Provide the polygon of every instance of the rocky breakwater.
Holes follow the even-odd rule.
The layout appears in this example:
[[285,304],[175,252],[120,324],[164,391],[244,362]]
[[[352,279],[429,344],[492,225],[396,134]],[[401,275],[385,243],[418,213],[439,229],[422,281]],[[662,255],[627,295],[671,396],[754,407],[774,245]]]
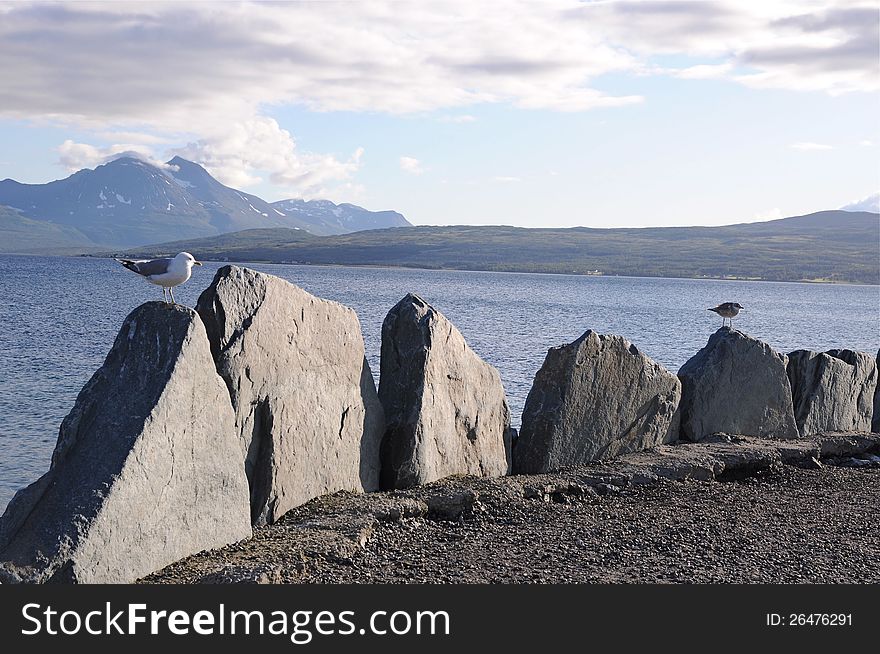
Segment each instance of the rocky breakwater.
[[681,395],[681,386],[676,376],[648,357],[622,337],[588,331],[573,343],[550,349],[527,398],[520,434],[514,449],[514,471],[518,473],[541,473],[639,451],[675,441],[678,430],[677,408]]
[[512,435],[509,410],[499,373],[470,349],[462,335],[448,319],[418,296],[409,293],[388,314],[382,326],[381,367],[379,394],[385,412],[387,427],[382,446],[382,486],[387,489],[406,488],[434,481],[451,475],[502,476],[510,470],[509,454]]
[[[378,394],[366,361],[359,321],[352,309],[316,297],[279,278],[230,265],[220,269],[194,310],[152,302],[135,309],[126,319],[105,362],[84,387],[62,425],[49,472],[15,496],[0,520],[0,582],[129,583],[189,555],[211,560],[238,551],[249,578],[295,580],[291,543],[282,539],[291,517],[247,542],[253,524],[275,523],[285,514],[306,516],[301,527],[320,542],[362,548],[379,522],[420,515],[429,520],[458,521],[477,512],[481,488],[500,497],[553,502],[604,495],[669,479],[732,480],[789,464],[815,471],[829,464],[868,468],[877,465],[878,436],[865,435],[876,403],[877,365],[868,355],[848,351],[776,353],[766,343],[724,327],[674,376],[622,337],[587,332],[573,343],[550,349],[528,397],[517,444],[499,372],[479,357],[447,318],[416,295],[407,295],[388,314],[382,326],[381,382]],[[349,508],[317,522],[306,502],[341,491]],[[238,579],[229,569],[213,569],[205,579]],[[280,569],[266,563],[260,549],[281,561]],[[508,480],[510,470],[532,476]],[[565,475],[580,467],[577,484]],[[435,494],[432,481],[450,490]],[[394,493],[361,495],[382,488]],[[696,443],[671,445],[679,437]]]
[[228,388],[235,414],[235,426],[249,483],[252,519],[256,524],[271,523],[292,508],[321,495],[342,490],[371,491],[379,488],[379,448],[384,428],[383,412],[365,356],[359,321],[353,309],[316,297],[280,278],[239,267],[224,266],[198,300],[197,310],[206,326],[217,370]]
[[822,353],[804,350],[795,351],[788,355],[787,373],[791,384],[795,418],[801,435],[805,436],[826,431],[871,431],[873,407],[878,375],[877,364],[872,356],[857,351],[837,349]]
[[214,367],[207,335],[201,321],[193,310],[152,302],[135,309],[126,319],[104,363],[81,391],[71,412],[63,421],[48,473],[15,495],[0,521],[0,579],[4,582],[128,583],[187,555],[247,539],[251,534],[247,486],[227,390]]
[[768,344],[728,327],[723,327],[711,336],[706,346],[682,366],[678,373],[682,386],[680,439],[697,443],[713,433],[722,433],[786,439],[797,438],[799,434],[794,414],[791,388],[786,368],[787,357],[774,351]]

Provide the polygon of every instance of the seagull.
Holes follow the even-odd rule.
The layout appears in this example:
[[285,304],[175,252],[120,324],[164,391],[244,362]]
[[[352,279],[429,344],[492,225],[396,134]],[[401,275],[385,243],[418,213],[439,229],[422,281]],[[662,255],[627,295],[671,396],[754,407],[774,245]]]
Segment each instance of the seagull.
[[715,307],[707,309],[716,313],[722,317],[722,325],[725,326],[725,320],[730,319],[731,327],[732,329],[732,320],[744,307],[738,303],[734,302],[725,302]]
[[170,296],[172,305],[176,304],[173,294],[173,288],[185,282],[190,278],[193,264],[201,267],[202,263],[198,261],[189,252],[181,252],[172,258],[162,258],[147,260],[139,260],[117,259],[124,267],[140,275],[153,284],[163,286],[163,298],[168,304],[168,293]]

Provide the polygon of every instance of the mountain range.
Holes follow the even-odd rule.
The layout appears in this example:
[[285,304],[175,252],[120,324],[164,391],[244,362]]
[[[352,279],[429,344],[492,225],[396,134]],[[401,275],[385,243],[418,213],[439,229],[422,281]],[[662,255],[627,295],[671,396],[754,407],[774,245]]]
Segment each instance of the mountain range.
[[829,281],[880,284],[880,214],[834,210],[762,222],[713,227],[675,227],[608,229],[585,228],[525,228],[498,226],[420,226],[364,231],[323,237],[285,228],[248,230],[218,237],[161,244],[132,251],[129,255],[149,257],[188,251],[203,259],[226,261],[385,266],[472,270],[706,278],[734,278],[786,281]]
[[131,256],[175,254],[185,249],[204,259],[531,272],[680,277],[740,278],[790,281],[809,280],[880,283],[880,223],[876,195],[838,210],[761,222],[716,227],[598,228],[523,228],[504,226],[413,226],[396,211],[369,211],[358,206],[321,200],[291,199],[270,203],[254,195],[223,185],[201,166],[178,156],[158,166],[131,155],[122,157],[47,184],[23,184],[10,179],[0,181],[0,252],[37,253],[117,253],[126,249]]
[[176,156],[161,167],[133,157],[123,156],[95,168],[81,170],[66,178],[44,184],[23,184],[11,179],[0,181],[0,252],[24,252],[63,248],[124,248],[177,239],[193,239],[249,229],[284,228],[320,235],[342,234],[358,230],[410,226],[409,222],[399,213],[392,211],[373,212],[351,204],[335,204],[327,200],[286,200],[270,203],[258,197],[224,185],[211,176],[202,166]]

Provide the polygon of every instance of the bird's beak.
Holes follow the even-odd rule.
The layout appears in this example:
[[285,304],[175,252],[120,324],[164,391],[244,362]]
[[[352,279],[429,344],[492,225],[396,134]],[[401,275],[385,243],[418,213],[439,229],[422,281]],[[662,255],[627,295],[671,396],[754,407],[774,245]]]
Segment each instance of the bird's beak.
[[203,265],[202,262],[195,260],[193,262],[194,265],[201,266]]

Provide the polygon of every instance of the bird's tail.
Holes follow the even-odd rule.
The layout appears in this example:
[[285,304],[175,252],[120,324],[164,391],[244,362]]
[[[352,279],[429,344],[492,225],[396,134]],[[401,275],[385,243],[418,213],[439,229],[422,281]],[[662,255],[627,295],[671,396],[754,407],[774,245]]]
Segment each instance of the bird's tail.
[[132,260],[122,259],[116,259],[116,261],[123,265],[126,268],[134,272],[137,272],[137,267],[136,262]]

